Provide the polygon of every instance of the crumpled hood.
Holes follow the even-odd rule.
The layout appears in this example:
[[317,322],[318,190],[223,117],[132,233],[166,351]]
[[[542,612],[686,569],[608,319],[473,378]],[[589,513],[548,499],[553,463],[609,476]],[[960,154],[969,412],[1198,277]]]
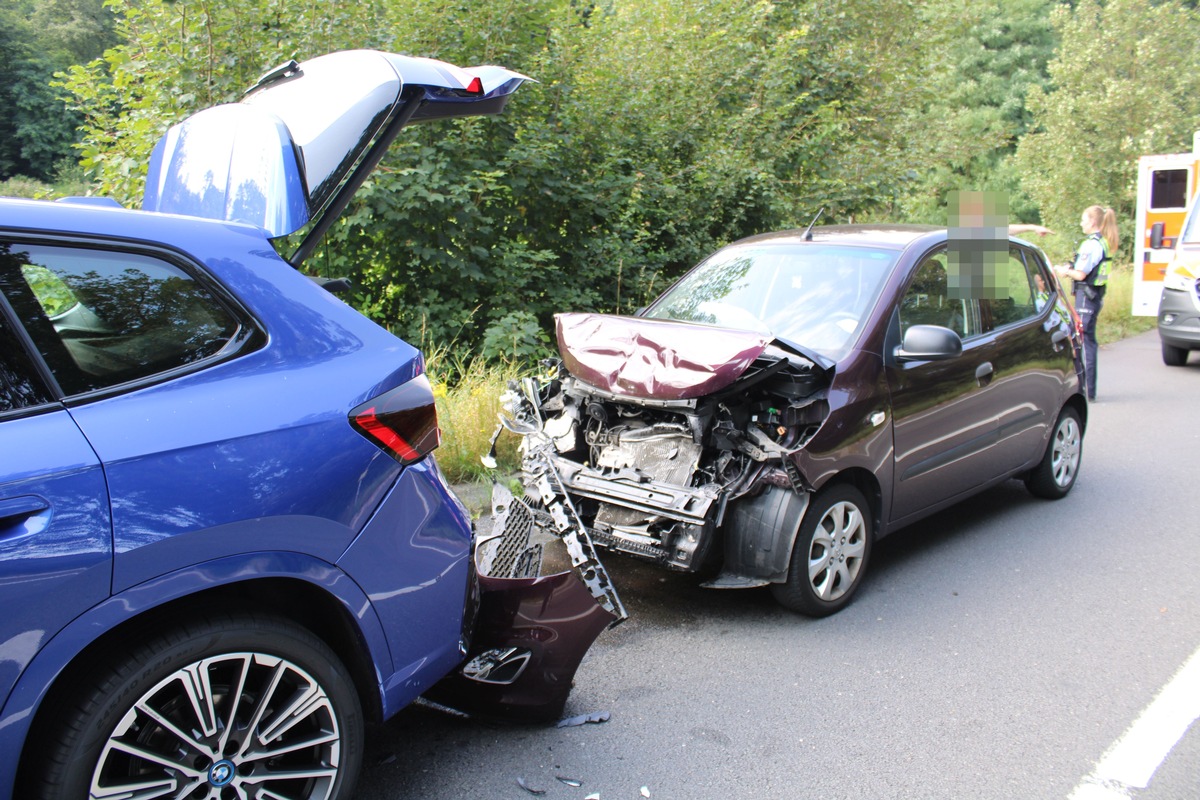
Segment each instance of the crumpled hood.
[[666,320],[587,313],[564,313],[555,316],[558,348],[566,369],[576,378],[616,395],[657,400],[676,400],[697,398],[726,388],[739,378],[773,340],[770,335],[748,331]]

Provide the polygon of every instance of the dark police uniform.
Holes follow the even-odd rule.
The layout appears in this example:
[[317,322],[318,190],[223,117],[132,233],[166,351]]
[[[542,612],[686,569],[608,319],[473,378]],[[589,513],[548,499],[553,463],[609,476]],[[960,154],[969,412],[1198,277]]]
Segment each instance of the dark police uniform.
[[1096,400],[1097,365],[1098,345],[1096,339],[1096,325],[1102,306],[1112,260],[1107,240],[1097,232],[1090,235],[1080,245],[1072,268],[1085,273],[1085,279],[1074,283],[1075,307],[1082,324],[1087,396],[1089,400]]

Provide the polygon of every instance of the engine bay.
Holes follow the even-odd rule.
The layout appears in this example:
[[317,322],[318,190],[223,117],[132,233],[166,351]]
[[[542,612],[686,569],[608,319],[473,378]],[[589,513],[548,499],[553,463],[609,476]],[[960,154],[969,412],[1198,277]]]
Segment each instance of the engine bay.
[[543,494],[535,488],[547,472],[568,496],[589,538],[602,548],[646,559],[676,570],[697,572],[719,556],[717,541],[730,503],[766,484],[803,492],[811,491],[790,456],[803,447],[828,415],[827,378],[812,361],[775,347],[768,347],[725,387],[698,397],[667,399],[621,395],[571,376],[560,361],[547,362],[545,375],[512,386],[505,399],[508,428],[522,435],[523,476],[527,497],[540,502]]

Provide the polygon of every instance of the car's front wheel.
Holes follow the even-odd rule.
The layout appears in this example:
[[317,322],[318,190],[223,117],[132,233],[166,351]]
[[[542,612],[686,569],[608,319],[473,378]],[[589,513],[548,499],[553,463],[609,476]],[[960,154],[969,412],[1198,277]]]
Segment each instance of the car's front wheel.
[[1025,481],[1028,490],[1036,496],[1051,499],[1058,499],[1068,494],[1076,481],[1081,461],[1083,429],[1078,412],[1069,406],[1062,410],[1047,448],[1039,465],[1029,473]]
[[1161,346],[1162,359],[1165,365],[1170,366],[1184,366],[1187,362],[1189,353],[1189,349],[1177,347],[1162,341]]
[[311,800],[332,800],[351,797],[361,760],[364,725],[360,703],[349,674],[333,652],[306,629],[280,618],[238,614],[212,617],[183,624],[113,655],[88,674],[94,676],[73,701],[56,710],[60,715],[48,737],[44,764],[32,790],[38,798],[61,800],[94,797],[225,799],[278,797]]
[[772,585],[772,591],[777,601],[787,608],[810,616],[821,617],[835,613],[849,603],[862,581],[867,566],[873,532],[872,512],[863,494],[856,488],[846,483],[826,488],[814,496],[799,526],[786,582]]

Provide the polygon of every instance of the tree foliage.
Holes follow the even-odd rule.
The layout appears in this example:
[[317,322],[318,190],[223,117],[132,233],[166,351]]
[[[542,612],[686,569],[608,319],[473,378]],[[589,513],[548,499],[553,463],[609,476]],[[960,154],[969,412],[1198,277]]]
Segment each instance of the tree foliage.
[[536,317],[545,330],[555,310],[587,308],[631,311],[717,244],[760,230],[805,223],[821,208],[834,220],[860,215],[895,193],[904,146],[890,134],[912,82],[913,4],[867,0],[772,3],[761,0],[603,2],[586,6],[554,0],[481,2],[468,8],[449,1],[387,0],[362,5],[245,0],[218,5],[186,0],[112,0],[123,44],[68,72],[63,84],[86,119],[82,158],[106,193],[136,204],[153,144],[169,125],[201,107],[232,100],[262,72],[279,62],[353,46],[425,55],[457,63],[499,62],[539,79],[520,93],[502,118],[423,126],[405,132],[315,257],[313,269],[353,279],[357,306],[410,338],[430,344],[454,341],[514,353],[543,343],[528,322]]
[[920,56],[925,78],[912,96],[904,123],[909,140],[908,167],[914,178],[896,207],[886,210],[913,221],[945,224],[948,193],[962,189],[991,191],[1007,195],[1013,220],[1036,222],[1037,205],[1024,193],[1014,159],[1018,143],[1033,123],[1025,100],[1030,90],[1048,84],[1048,66],[1058,40],[1049,16],[1057,0],[943,0],[922,5],[920,16],[923,46]]
[[1136,165],[1139,155],[1188,151],[1194,131],[1200,129],[1200,16],[1195,9],[1176,0],[1110,0],[1102,4],[1092,0],[1079,0],[1074,7],[1057,7],[1051,18],[1062,44],[1050,67],[1051,85],[1045,90],[1033,88],[1027,103],[1037,128],[1020,142],[1018,160],[1024,186],[1039,205],[1047,224],[1065,230],[1077,230],[1080,212],[1092,203],[1114,207],[1122,230],[1123,249],[1128,248],[1136,202]]
[[[1196,4],[1169,0],[982,0],[636,0],[485,0],[467,5],[449,0],[223,0],[108,0],[120,44],[63,72],[60,83],[83,121],[82,162],[103,192],[137,205],[151,148],[167,127],[202,107],[235,100],[261,73],[280,63],[356,46],[432,57],[460,64],[499,63],[538,79],[518,92],[502,117],[418,126],[405,130],[306,268],[353,280],[355,306],[414,341],[435,346],[453,343],[495,356],[525,356],[546,346],[553,312],[563,310],[633,311],[714,247],[746,234],[806,224],[823,208],[826,222],[871,219],[942,222],[950,190],[984,189],[1008,193],[1014,217],[1068,228],[1082,206],[1097,200],[1131,210],[1131,169],[1138,153],[1179,149],[1197,123]],[[39,8],[80,9],[100,0],[18,0]],[[65,43],[87,28],[85,14],[56,34]]]
[[102,0],[18,0],[0,9],[0,107],[5,110],[0,116],[0,180],[18,175],[41,179],[53,178],[58,162],[69,156],[79,118],[64,112],[62,103],[51,86],[53,73],[71,64],[93,58],[114,41],[110,15],[103,9]]
[[[719,243],[758,231],[804,223],[821,207],[843,220],[875,204],[901,154],[874,135],[881,116],[899,108],[897,83],[872,79],[902,60],[909,7],[869,2],[818,29],[804,20],[822,17],[820,4],[790,5],[724,0],[687,4],[658,2],[603,3],[585,8],[549,2],[530,13],[496,15],[506,25],[489,25],[490,37],[518,44],[509,63],[537,77],[541,84],[522,90],[503,119],[464,122],[454,137],[430,128],[395,145],[387,166],[327,244],[328,271],[350,271],[361,288],[357,303],[412,338],[496,342],[495,331],[515,308],[538,315],[546,327],[552,312],[569,308],[632,311]],[[878,26],[862,26],[869,7],[877,12]]]

